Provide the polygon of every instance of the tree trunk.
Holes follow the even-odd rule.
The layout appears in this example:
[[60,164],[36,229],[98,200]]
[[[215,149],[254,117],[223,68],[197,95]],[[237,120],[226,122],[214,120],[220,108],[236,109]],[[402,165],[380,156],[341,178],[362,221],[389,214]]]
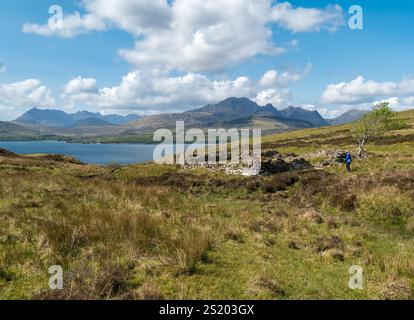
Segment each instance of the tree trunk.
[[365,152],[365,149],[366,139],[361,139],[363,140],[359,141],[359,147],[357,156],[360,158],[362,158]]

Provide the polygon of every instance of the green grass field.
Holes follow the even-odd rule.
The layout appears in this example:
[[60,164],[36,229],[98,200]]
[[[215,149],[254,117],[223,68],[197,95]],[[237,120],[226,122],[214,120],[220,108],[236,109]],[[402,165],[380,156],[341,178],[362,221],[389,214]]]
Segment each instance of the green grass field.
[[[69,159],[40,156],[24,157],[0,153],[0,299],[414,299],[414,111],[399,114],[409,122],[411,128],[390,133],[368,144],[368,159],[355,161],[352,174],[347,174],[342,166],[288,173],[267,177],[239,177],[210,172],[203,169],[186,170],[173,166],[157,166],[153,164],[99,167],[72,163]],[[262,148],[301,155],[318,167],[326,158],[326,152],[356,149],[349,137],[347,126],[298,131],[264,137]],[[61,264],[65,272],[63,290],[51,291],[48,287],[48,267]],[[350,269],[354,264],[364,269],[364,290],[349,290]]]

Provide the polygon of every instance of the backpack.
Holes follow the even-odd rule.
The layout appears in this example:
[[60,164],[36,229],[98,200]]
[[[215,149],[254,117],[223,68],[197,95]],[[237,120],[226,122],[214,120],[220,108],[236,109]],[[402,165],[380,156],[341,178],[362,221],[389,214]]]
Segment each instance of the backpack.
[[340,163],[345,163],[346,161],[346,153],[341,153],[343,152],[339,153],[338,152],[337,158],[337,162]]

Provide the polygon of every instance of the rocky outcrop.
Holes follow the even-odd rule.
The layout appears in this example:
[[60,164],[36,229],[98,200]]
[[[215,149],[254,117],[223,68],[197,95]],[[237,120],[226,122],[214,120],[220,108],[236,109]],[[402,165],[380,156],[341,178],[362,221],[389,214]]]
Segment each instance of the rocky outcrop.
[[294,154],[283,155],[275,151],[267,151],[262,154],[261,175],[269,175],[287,172],[292,171],[311,169],[312,167],[311,163],[303,158],[298,156]]
[[262,153],[261,163],[240,164],[234,164],[230,163],[222,165],[215,164],[213,165],[206,162],[199,162],[195,164],[186,164],[185,168],[205,168],[217,172],[224,172],[228,174],[248,176],[263,175],[273,175],[287,172],[311,169],[313,168],[310,162],[305,159],[294,154],[283,155],[275,151],[266,151]]

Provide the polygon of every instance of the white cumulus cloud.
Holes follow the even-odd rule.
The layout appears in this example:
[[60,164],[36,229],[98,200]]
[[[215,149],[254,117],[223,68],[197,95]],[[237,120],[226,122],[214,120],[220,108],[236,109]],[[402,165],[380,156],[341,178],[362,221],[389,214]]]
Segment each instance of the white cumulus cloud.
[[41,25],[33,23],[28,23],[24,24],[22,30],[26,33],[31,33],[43,36],[59,36],[65,38],[72,38],[78,35],[88,33],[92,31],[103,31],[107,30],[107,26],[105,21],[99,16],[93,13],[81,15],[80,13],[76,12],[69,15],[64,15],[61,28],[56,26],[51,28],[48,24]]
[[271,104],[275,106],[280,108],[280,106],[284,107],[289,99],[291,98],[291,91],[287,88],[281,88],[279,89],[267,89],[259,92],[255,98],[252,100],[254,100],[260,105],[264,105]]
[[308,74],[312,69],[312,64],[309,63],[306,67],[303,73],[286,71],[284,72],[280,72],[276,70],[270,70],[266,72],[260,80],[260,85],[261,85],[265,87],[278,86],[285,86],[293,82],[295,82],[299,80],[304,76]]
[[283,3],[277,4],[273,7],[271,16],[273,21],[285,28],[293,32],[310,32],[321,31],[322,29],[326,29],[330,31],[336,31],[337,29],[345,24],[343,9],[338,5],[330,5],[324,9],[310,8],[305,8],[301,7],[295,8],[288,2]]
[[171,8],[166,0],[84,0],[85,9],[93,13],[101,18],[112,23],[114,26],[129,32],[135,35],[140,35],[148,32],[157,31],[168,29],[172,19],[172,12]]
[[400,97],[405,97],[414,95],[414,79],[410,78],[406,78],[398,82],[387,81],[385,82],[379,82],[368,80],[361,76],[349,82],[343,82],[336,84],[329,84],[322,95],[321,100],[322,103],[331,104],[355,104],[368,103],[372,101],[385,98]]
[[414,96],[410,96],[412,97],[407,97],[403,99],[403,104],[414,107]]
[[343,12],[339,6],[329,6],[323,9],[294,7],[288,2],[274,4],[272,0],[177,0],[173,1],[161,0],[82,0],[82,4],[85,14],[74,13],[64,17],[63,29],[50,29],[48,25],[26,24],[22,27],[25,32],[48,36],[54,35],[64,37],[70,37],[95,30],[102,31],[112,28],[122,29],[136,37],[134,48],[120,50],[120,55],[127,61],[134,65],[134,69],[149,69],[167,72],[173,70],[196,73],[205,71],[222,70],[260,54],[278,55],[297,46],[297,40],[293,40],[291,45],[285,47],[275,44],[272,38],[272,26],[279,26],[292,32],[311,32],[323,29],[335,30],[343,24]]
[[19,82],[12,83],[6,84],[0,84],[0,101],[3,106],[14,107],[18,108],[23,107],[35,106],[44,107],[50,107],[55,104],[55,100],[50,89],[42,85],[40,81],[36,79],[30,79]]
[[256,55],[260,53],[271,54],[278,54],[283,53],[285,49],[278,47],[271,42],[271,29],[266,25],[269,21],[270,2],[266,0],[251,1],[247,0],[229,0],[225,1],[205,0],[176,0],[171,7],[171,21],[168,28],[154,32],[148,32],[144,38],[136,41],[134,49],[121,50],[120,54],[123,58],[137,67],[148,66],[152,68],[156,67],[162,70],[180,70],[186,72],[198,72],[216,70],[222,70]]
[[67,95],[79,94],[84,93],[88,93],[92,92],[97,91],[97,80],[93,78],[86,78],[78,77],[73,79],[65,85],[64,90],[64,94]]

